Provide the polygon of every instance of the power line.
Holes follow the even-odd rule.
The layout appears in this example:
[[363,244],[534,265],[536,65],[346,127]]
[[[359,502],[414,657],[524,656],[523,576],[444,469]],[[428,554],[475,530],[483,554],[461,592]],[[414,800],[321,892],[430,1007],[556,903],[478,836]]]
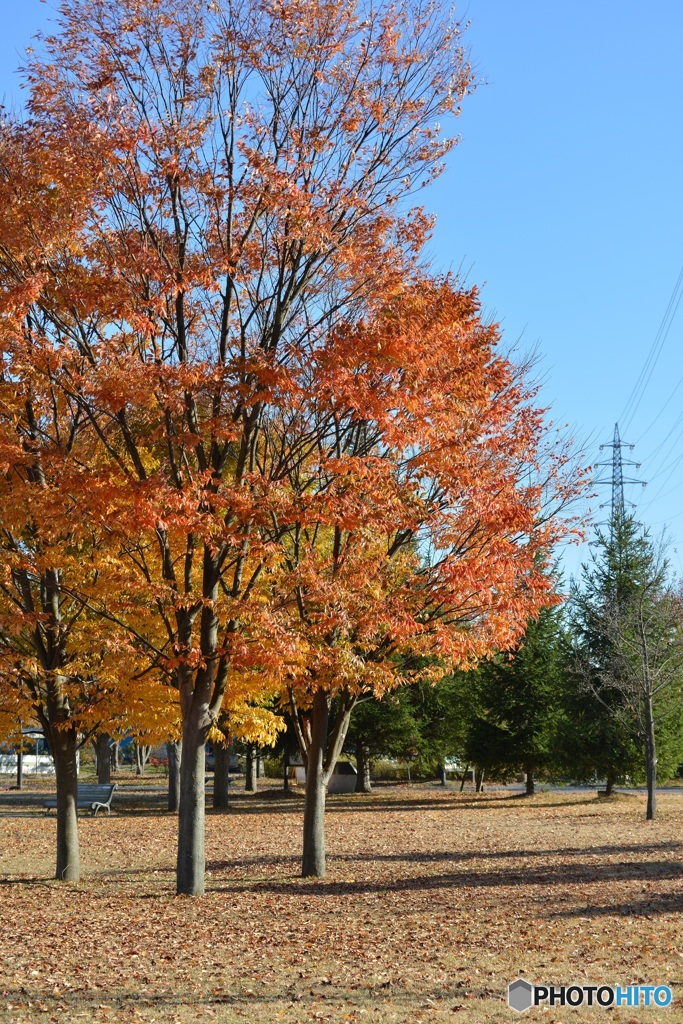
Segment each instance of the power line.
[[[678,490],[683,486],[683,480],[681,480],[668,490],[662,493],[662,487],[666,485],[664,483],[649,502],[645,506],[644,511],[650,508],[656,499],[661,498],[665,498],[676,492]],[[681,455],[677,461],[679,462],[683,459],[683,455]]]
[[683,266],[681,266],[678,277],[661,322],[639,375],[620,417],[627,429],[633,418],[640,404],[655,368],[671,327],[683,295]]
[[672,472],[683,460],[683,453],[682,453],[651,479],[659,478],[665,470],[670,472],[667,478],[662,482],[657,490],[645,505],[642,511],[647,512],[659,498],[665,498],[679,489],[683,484],[683,479],[672,487],[665,491],[664,489],[670,481]]
[[679,431],[678,428],[683,422],[683,412],[678,417],[669,431],[657,447],[648,455],[648,462],[654,462],[656,465],[656,458],[674,432],[678,429],[678,433],[669,447],[667,451],[659,460],[661,468],[651,478],[651,480],[656,479],[675,465],[679,460],[678,456],[672,463],[665,462],[675,450],[683,434],[683,426]]
[[[642,440],[649,432],[658,421],[673,399],[679,389],[683,383],[683,376],[681,376],[670,393],[667,399],[661,407],[659,411],[649,425],[637,439],[636,444],[640,444]],[[653,451],[657,452],[660,446],[659,446]]]

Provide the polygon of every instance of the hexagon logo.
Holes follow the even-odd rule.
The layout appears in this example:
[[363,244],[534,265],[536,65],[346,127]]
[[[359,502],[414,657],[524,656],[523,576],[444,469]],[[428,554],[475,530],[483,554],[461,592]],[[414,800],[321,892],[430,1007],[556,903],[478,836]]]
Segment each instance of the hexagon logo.
[[533,986],[528,982],[522,979],[518,979],[508,985],[508,1005],[513,1009],[519,1012],[527,1011],[533,1004]]

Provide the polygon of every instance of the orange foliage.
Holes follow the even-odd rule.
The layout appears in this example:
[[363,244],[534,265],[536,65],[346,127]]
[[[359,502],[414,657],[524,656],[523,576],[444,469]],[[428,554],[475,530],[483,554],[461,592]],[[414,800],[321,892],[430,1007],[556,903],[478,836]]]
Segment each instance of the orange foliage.
[[0,550],[0,692],[2,696],[0,732],[8,736],[19,724],[40,724],[53,745],[59,731],[68,731],[81,740],[95,730],[117,732],[132,728],[166,736],[177,716],[157,675],[139,676],[143,664],[130,639],[107,636],[89,606],[116,583],[115,560],[107,531],[96,530],[78,514],[78,496],[90,472],[95,471],[98,453],[81,408],[53,382],[59,359],[44,327],[54,308],[40,308],[55,263],[65,268],[78,252],[78,236],[89,194],[67,156],[34,146],[28,131],[5,126],[0,141],[0,164],[3,170],[0,209],[0,230],[3,240],[3,300],[0,312],[0,342],[4,371],[0,384]]
[[[67,599],[82,603],[83,647],[91,658],[104,621],[137,678],[166,679],[178,690],[183,726],[183,792],[180,813],[179,891],[202,891],[203,743],[225,704],[246,721],[249,707],[292,680],[381,690],[401,680],[395,657],[437,654],[444,663],[468,663],[517,637],[524,619],[547,599],[542,559],[559,531],[553,518],[540,520],[543,484],[523,481],[527,469],[541,473],[542,422],[521,379],[493,350],[497,332],[481,323],[475,297],[419,272],[420,253],[432,221],[403,201],[438,172],[455,139],[441,134],[439,118],[455,112],[472,83],[458,31],[434,4],[397,3],[367,10],[349,1],[203,3],[197,0],[73,0],[62,7],[60,31],[28,65],[31,147],[46,158],[44,179],[56,182],[56,228],[50,198],[19,210],[1,262],[4,291],[30,315],[14,323],[8,378],[39,394],[50,429],[39,458],[51,461],[52,509],[32,487],[28,510],[56,540],[71,542]],[[35,235],[30,220],[43,203],[45,230]],[[15,426],[11,410],[5,415],[8,439]]]
[[[438,678],[456,668],[465,668],[519,640],[529,618],[557,600],[547,568],[553,547],[574,525],[561,512],[583,485],[563,443],[552,441],[524,373],[496,353],[498,328],[481,322],[476,291],[462,292],[449,281],[424,278],[361,323],[339,326],[290,377],[298,383],[296,406],[262,427],[262,457],[293,444],[302,456],[263,496],[261,508],[278,527],[279,571],[270,573],[273,615],[291,651],[292,636],[297,637],[294,660],[280,652],[280,677],[292,711],[299,720],[299,739],[305,757],[310,751],[310,728],[299,714],[314,705],[314,693],[342,694],[334,740],[340,748],[352,705],[361,693],[381,694],[415,676]],[[331,749],[325,762],[328,770],[336,757]]]

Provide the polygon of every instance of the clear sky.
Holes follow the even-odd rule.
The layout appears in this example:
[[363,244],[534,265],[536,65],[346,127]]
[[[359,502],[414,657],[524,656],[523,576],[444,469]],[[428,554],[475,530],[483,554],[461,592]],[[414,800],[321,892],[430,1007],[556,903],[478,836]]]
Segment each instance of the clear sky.
[[[424,196],[424,202],[439,218],[430,251],[435,269],[462,268],[469,282],[481,285],[485,309],[499,320],[510,343],[522,338],[522,348],[537,348],[541,356],[542,399],[558,423],[569,423],[579,439],[591,439],[590,461],[611,456],[597,451],[598,443],[611,440],[617,419],[624,439],[637,444],[630,456],[641,462],[640,470],[627,473],[648,481],[648,488],[627,487],[626,494],[638,503],[638,518],[656,534],[668,524],[673,568],[683,574],[683,307],[664,321],[672,295],[675,304],[683,288],[683,179],[681,168],[683,149],[683,4],[678,0],[651,0],[647,7],[632,0],[470,0],[457,8],[461,20],[471,22],[465,37],[482,85],[464,104],[460,125],[462,141],[450,158],[448,170]],[[13,74],[33,31],[46,27],[56,5],[35,0],[0,0],[0,92],[10,104],[19,105],[18,78]],[[659,356],[638,402],[628,402],[652,353]],[[575,571],[586,549],[567,557],[567,571]],[[599,500],[609,500],[609,488],[602,488]]]
[[[542,395],[557,422],[572,424],[578,437],[592,437],[591,462],[612,454],[595,450],[600,442],[611,440],[617,419],[624,439],[637,444],[631,456],[642,465],[628,474],[649,481],[647,488],[627,486],[625,495],[638,503],[638,518],[656,533],[669,523],[672,566],[683,573],[683,384],[664,407],[683,374],[683,304],[673,319],[652,376],[630,421],[626,406],[651,350],[683,266],[682,114],[683,108],[683,4],[674,0],[652,0],[646,7],[631,0],[470,0],[459,12],[471,24],[467,33],[472,59],[484,84],[464,106],[460,124],[462,141],[430,200],[439,217],[433,248],[435,262],[466,268],[470,281],[484,284],[483,302],[503,324],[508,339],[539,347],[545,384]],[[576,553],[566,560],[570,572],[579,563]],[[609,488],[601,488],[600,500],[609,500]]]

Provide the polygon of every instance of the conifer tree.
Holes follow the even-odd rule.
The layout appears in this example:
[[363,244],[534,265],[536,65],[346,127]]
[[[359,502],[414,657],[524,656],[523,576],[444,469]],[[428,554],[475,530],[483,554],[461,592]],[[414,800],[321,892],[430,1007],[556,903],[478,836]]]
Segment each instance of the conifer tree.
[[562,680],[566,662],[566,645],[562,623],[561,609],[556,606],[542,609],[537,619],[530,620],[525,634],[516,650],[502,653],[482,665],[472,678],[472,715],[469,726],[465,751],[466,760],[484,770],[488,776],[506,777],[520,771],[526,774],[527,795],[533,795],[537,773],[557,770],[557,763],[555,739],[561,710]]
[[574,593],[574,666],[585,691],[593,697],[606,721],[613,720],[625,731],[617,736],[625,752],[624,734],[632,739],[643,756],[648,795],[647,818],[654,819],[656,808],[657,759],[663,754],[668,771],[680,759],[683,743],[681,728],[681,697],[683,690],[683,623],[680,594],[673,589],[662,548],[657,548],[646,531],[640,529],[632,516],[617,510],[611,519],[609,535],[599,532],[593,560],[583,568],[582,589]]

